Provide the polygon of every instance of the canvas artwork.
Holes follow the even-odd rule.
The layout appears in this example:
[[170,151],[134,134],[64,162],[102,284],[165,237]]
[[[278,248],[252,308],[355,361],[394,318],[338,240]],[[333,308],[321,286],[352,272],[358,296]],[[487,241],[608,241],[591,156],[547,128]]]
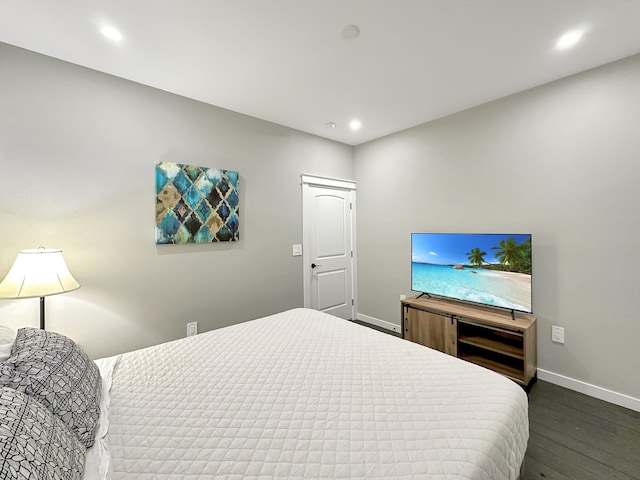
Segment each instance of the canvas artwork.
[[238,188],[239,172],[168,162],[156,163],[156,244],[177,244],[239,241],[239,193]]

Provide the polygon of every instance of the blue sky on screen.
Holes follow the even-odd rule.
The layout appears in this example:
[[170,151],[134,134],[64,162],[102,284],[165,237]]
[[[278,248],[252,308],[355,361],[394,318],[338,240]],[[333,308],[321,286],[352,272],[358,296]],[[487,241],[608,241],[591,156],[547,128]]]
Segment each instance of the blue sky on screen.
[[448,265],[469,263],[467,253],[477,247],[488,254],[483,257],[487,263],[499,263],[495,256],[498,251],[491,248],[499,245],[500,241],[506,240],[511,237],[515,238],[517,245],[530,238],[531,234],[452,234],[430,233],[412,233],[412,262]]

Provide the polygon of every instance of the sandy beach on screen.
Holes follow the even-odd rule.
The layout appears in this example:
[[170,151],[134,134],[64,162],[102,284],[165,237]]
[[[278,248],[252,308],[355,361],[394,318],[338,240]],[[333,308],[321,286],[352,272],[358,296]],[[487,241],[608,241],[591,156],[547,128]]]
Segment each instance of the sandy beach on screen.
[[491,270],[483,270],[483,274],[505,279],[520,286],[524,287],[531,288],[531,275],[520,273],[510,272],[506,272]]

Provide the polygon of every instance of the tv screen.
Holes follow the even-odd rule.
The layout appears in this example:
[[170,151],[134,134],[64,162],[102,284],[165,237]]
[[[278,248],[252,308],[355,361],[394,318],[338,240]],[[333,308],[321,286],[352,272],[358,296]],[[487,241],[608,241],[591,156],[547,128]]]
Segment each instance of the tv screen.
[[532,255],[530,234],[455,234],[433,233],[412,233],[411,248],[412,261],[411,266],[411,287],[413,291],[530,313],[532,312]]

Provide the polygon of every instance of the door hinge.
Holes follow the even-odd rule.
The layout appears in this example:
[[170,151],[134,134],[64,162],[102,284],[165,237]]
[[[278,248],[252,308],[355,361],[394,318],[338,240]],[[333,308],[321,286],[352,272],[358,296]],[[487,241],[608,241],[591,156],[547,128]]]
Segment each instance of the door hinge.
[[353,251],[349,252],[351,253],[351,258],[353,258]]
[[354,304],[354,299],[352,299],[352,307]]
[[352,204],[350,201],[350,210],[352,210]]

